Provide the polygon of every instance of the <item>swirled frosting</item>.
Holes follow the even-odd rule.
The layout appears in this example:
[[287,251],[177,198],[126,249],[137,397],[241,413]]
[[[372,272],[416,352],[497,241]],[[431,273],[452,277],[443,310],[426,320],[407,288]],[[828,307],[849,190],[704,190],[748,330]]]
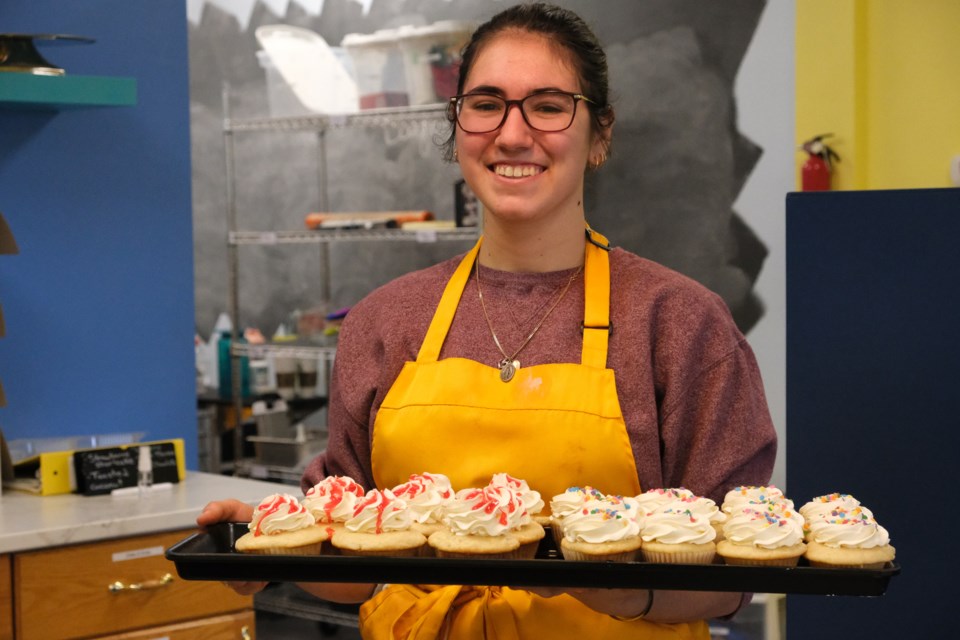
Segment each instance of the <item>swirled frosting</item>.
[[725,538],[735,544],[750,545],[768,549],[797,545],[803,542],[803,525],[797,518],[791,517],[792,512],[773,508],[755,508],[748,506],[731,515],[723,528]]
[[362,499],[356,505],[353,516],[344,523],[345,528],[353,532],[378,534],[387,531],[401,531],[409,529],[412,522],[411,514],[406,508],[406,502],[398,498],[388,489],[382,491],[375,489],[366,493]]
[[315,524],[314,518],[299,501],[296,497],[285,493],[275,493],[262,500],[255,509],[248,528],[255,536],[266,535],[274,535],[306,528]]
[[525,513],[519,494],[508,487],[488,486],[481,488],[464,489],[458,492],[446,509],[445,522],[455,534],[464,535],[499,536],[524,524],[523,517]]
[[805,519],[810,520],[827,517],[832,517],[832,512],[839,510],[850,511],[859,507],[865,516],[872,518],[873,514],[869,510],[862,506],[858,500],[849,494],[837,493],[832,493],[813,498],[802,506],[800,507],[799,512]]
[[539,514],[543,509],[545,505],[540,493],[530,488],[525,480],[515,478],[506,473],[497,473],[492,476],[489,484],[493,486],[505,486],[510,488],[519,494],[522,503],[525,511],[529,515]]
[[647,542],[654,541],[669,544],[689,543],[694,544],[704,544],[714,541],[716,537],[716,531],[706,516],[698,514],[680,502],[673,502],[662,508],[646,515],[641,532],[642,539]]
[[444,474],[436,474],[425,473],[411,475],[408,481],[393,488],[392,492],[396,497],[405,501],[414,522],[423,523],[434,523],[441,522],[444,508],[453,498],[454,494],[449,480]]
[[328,476],[309,489],[306,493],[302,503],[314,517],[317,523],[344,522],[352,517],[357,503],[365,494],[364,489],[351,478],[347,476]]
[[837,509],[828,516],[806,521],[804,527],[809,539],[829,547],[846,548],[860,548],[864,549],[887,545],[890,541],[888,532],[860,507],[855,507],[849,510]]
[[637,507],[628,505],[622,500],[588,499],[579,510],[567,514],[563,519],[563,536],[572,541],[581,541],[591,543],[599,543],[623,540],[640,535],[640,525],[635,516],[638,512]]
[[771,485],[767,486],[738,486],[726,493],[721,508],[726,514],[737,513],[743,508],[752,504],[786,502],[792,510],[793,505],[776,486]]
[[604,497],[604,494],[592,487],[588,486],[582,487],[570,487],[562,493],[552,497],[550,501],[550,507],[552,515],[554,519],[561,519],[568,514],[577,511],[589,499],[599,499]]
[[635,499],[645,514],[659,510],[671,502],[678,499],[695,497],[692,492],[684,488],[657,488],[648,490],[641,494],[635,497]]
[[714,501],[708,498],[694,495],[690,495],[668,502],[665,506],[677,509],[686,509],[691,511],[699,517],[706,518],[709,523],[719,525],[723,524],[727,519],[727,515],[718,507]]

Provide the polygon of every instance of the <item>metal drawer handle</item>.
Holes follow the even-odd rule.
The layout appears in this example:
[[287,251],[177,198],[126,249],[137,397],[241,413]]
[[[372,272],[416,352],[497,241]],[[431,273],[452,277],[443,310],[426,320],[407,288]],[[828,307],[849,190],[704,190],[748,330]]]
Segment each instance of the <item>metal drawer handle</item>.
[[252,640],[252,634],[251,636],[249,626],[245,625],[240,629],[241,636],[241,640]]
[[112,593],[118,593],[126,591],[139,591],[151,589],[156,589],[164,587],[172,583],[174,579],[173,574],[167,573],[157,580],[149,580],[138,583],[125,584],[120,581],[116,581],[108,585],[108,590]]

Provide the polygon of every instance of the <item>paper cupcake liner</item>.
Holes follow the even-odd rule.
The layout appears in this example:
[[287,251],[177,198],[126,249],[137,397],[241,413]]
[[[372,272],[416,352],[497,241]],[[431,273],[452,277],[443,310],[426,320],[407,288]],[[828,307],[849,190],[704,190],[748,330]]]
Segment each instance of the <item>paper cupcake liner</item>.
[[725,564],[735,566],[757,566],[780,567],[796,567],[801,556],[763,559],[757,558],[742,558],[721,556]]
[[321,541],[313,544],[305,545],[298,547],[268,547],[248,550],[244,552],[259,555],[283,555],[306,556],[312,556],[321,555],[323,545]]
[[513,550],[493,553],[473,553],[444,551],[437,548],[433,548],[437,558],[458,559],[476,559],[480,558],[495,559],[505,559],[509,560],[516,559],[525,559],[521,554],[519,548]]
[[613,562],[617,563],[632,562],[637,561],[639,554],[639,550],[626,551],[606,554],[593,554],[580,551],[576,551],[568,548],[563,548],[562,551],[564,560],[571,561],[594,562]]
[[886,561],[867,563],[850,563],[846,564],[817,561],[808,559],[808,563],[811,567],[824,568],[858,569],[873,570],[880,570],[886,567],[887,563]]
[[358,550],[343,548],[339,549],[340,555],[345,556],[362,557],[360,556],[371,557],[416,557],[420,555],[422,547],[415,547],[411,548],[390,549],[374,550]]
[[712,564],[715,554],[715,549],[703,551],[687,551],[683,552],[675,551],[655,551],[641,548],[641,555],[644,561],[652,563],[679,564]]

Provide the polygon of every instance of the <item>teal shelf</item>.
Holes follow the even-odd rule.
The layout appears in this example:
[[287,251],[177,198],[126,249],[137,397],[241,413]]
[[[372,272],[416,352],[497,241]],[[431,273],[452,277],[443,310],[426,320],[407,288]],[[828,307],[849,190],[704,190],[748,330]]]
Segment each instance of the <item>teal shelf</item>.
[[63,76],[47,76],[13,72],[2,72],[0,76],[0,107],[38,108],[53,109],[85,107],[134,106],[137,101],[136,78],[67,75]]

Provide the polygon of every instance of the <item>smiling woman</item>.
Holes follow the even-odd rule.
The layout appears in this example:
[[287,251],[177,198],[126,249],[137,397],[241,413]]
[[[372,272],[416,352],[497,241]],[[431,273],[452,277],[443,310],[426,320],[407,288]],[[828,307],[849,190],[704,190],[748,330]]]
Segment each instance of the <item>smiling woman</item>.
[[[446,475],[456,490],[482,487],[493,474],[510,473],[542,496],[555,496],[572,486],[595,486],[610,494],[629,496],[650,488],[683,487],[718,501],[732,486],[768,483],[777,443],[753,353],[719,297],[680,274],[611,245],[588,225],[584,194],[585,172],[604,163],[612,141],[614,114],[608,102],[605,55],[593,33],[575,13],[538,2],[506,9],[478,28],[463,54],[458,90],[450,109],[450,148],[467,182],[483,204],[484,236],[469,253],[391,281],[354,306],[343,322],[330,392],[328,449],[304,473],[304,490],[330,475],[350,476],[368,489],[389,489],[426,470]],[[556,591],[484,587],[350,587],[322,583],[304,588],[326,599],[370,598],[361,609],[361,627],[365,638],[396,638],[409,623],[457,638],[526,637],[709,638],[705,618],[731,614],[741,603],[741,594],[585,588]],[[206,511],[198,523],[249,518],[249,512],[224,502]]]

